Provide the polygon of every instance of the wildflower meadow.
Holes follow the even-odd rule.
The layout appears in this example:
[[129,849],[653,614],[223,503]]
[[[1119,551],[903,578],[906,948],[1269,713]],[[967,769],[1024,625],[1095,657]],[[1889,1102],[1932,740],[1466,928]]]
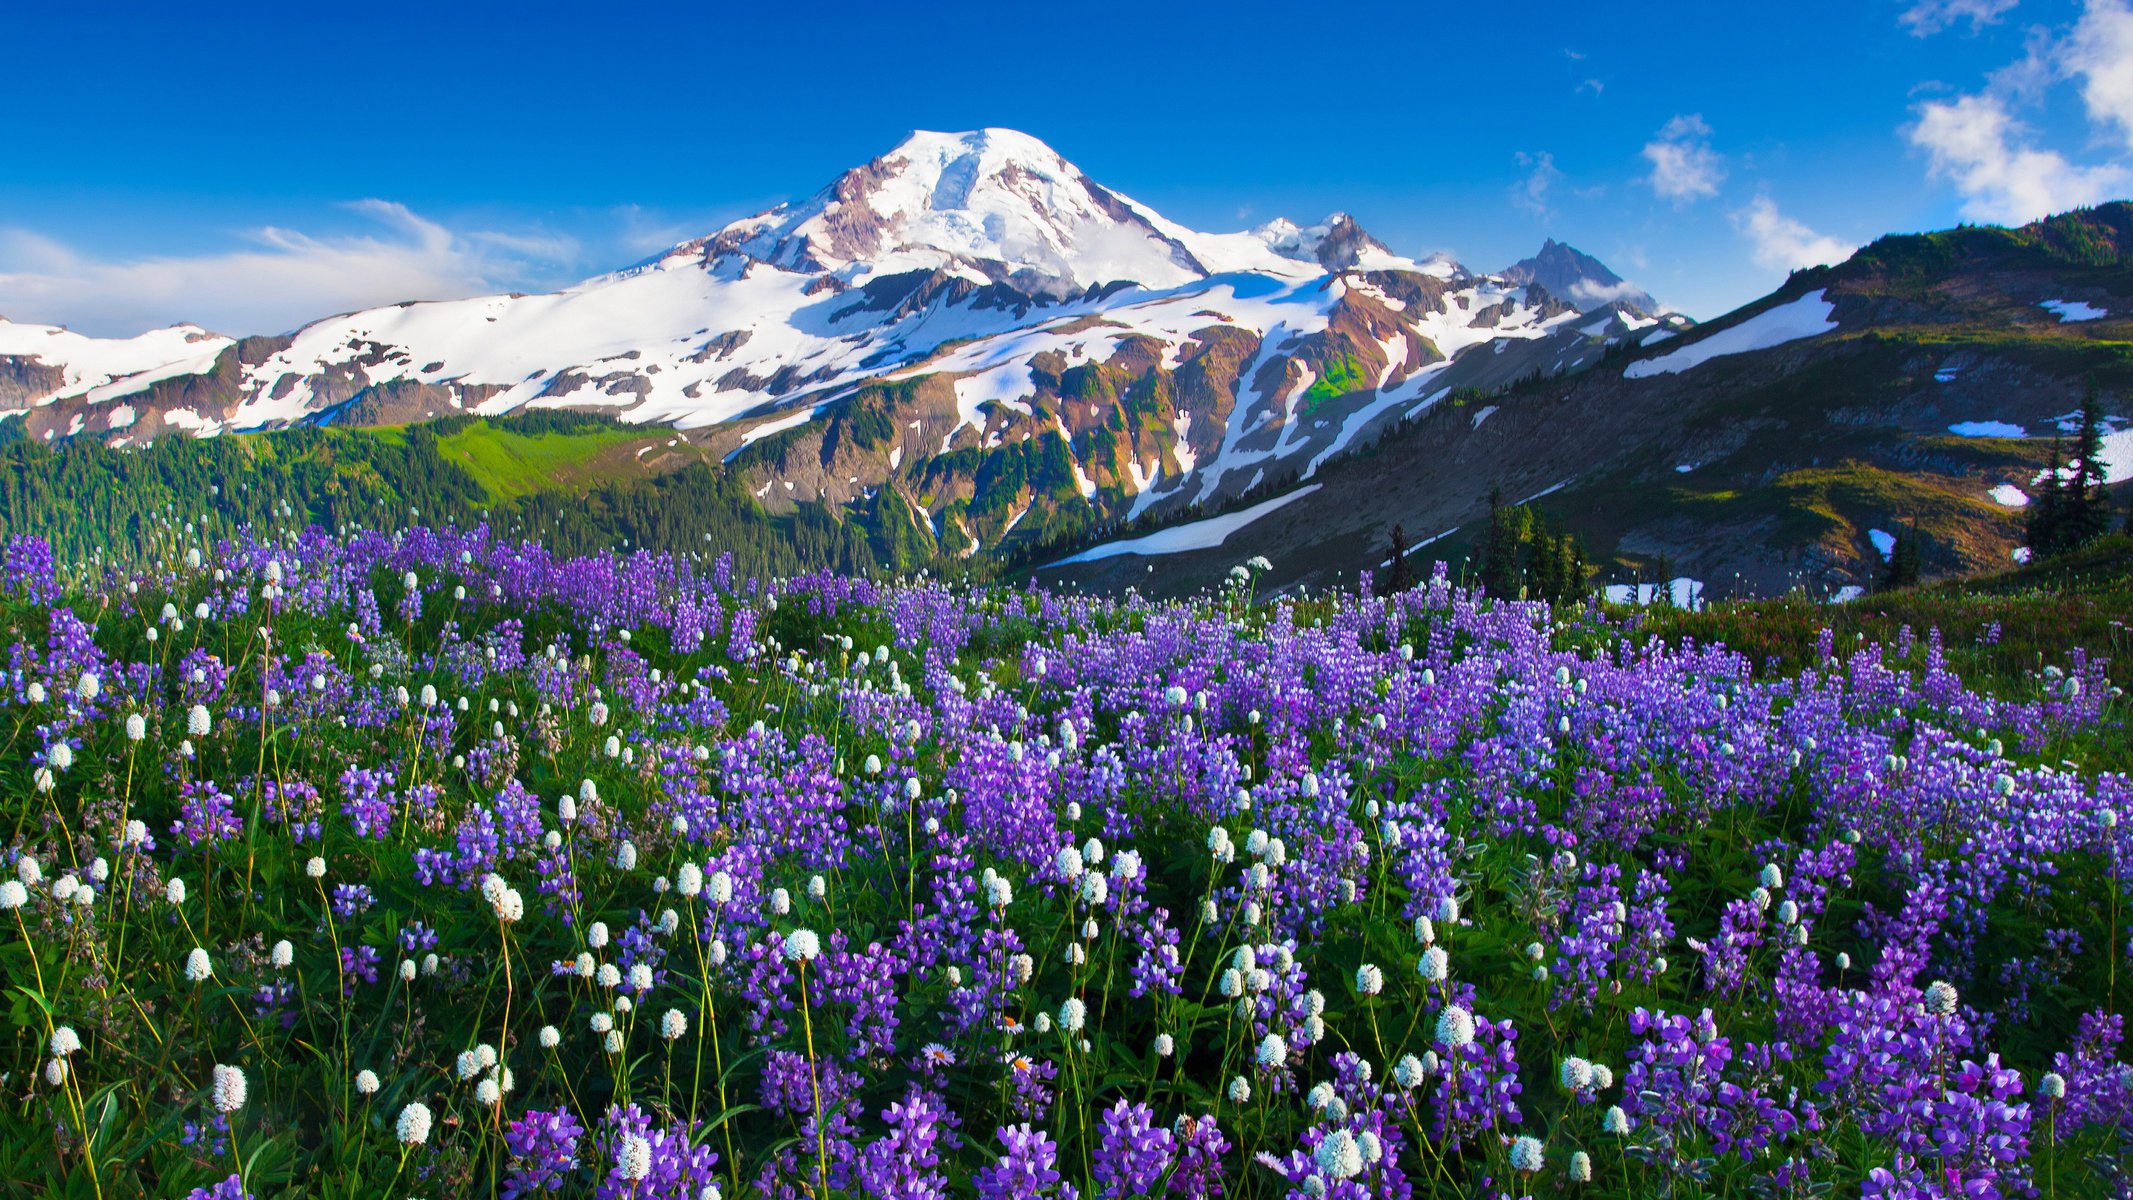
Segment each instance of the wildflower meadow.
[[638,554],[566,559],[481,529],[374,533],[282,528],[211,543],[174,525],[149,565],[62,564],[36,539],[8,541],[0,571],[0,1197],[653,1198],[766,1197],[2117,1197],[2133,1193],[2133,1071],[2124,1060],[2133,839],[2125,700],[2081,646],[2016,673],[1965,680],[1933,629],[1820,645],[1806,668],[1780,672],[1720,646],[1638,636],[1636,617],[1599,606],[1491,602],[1438,574],[1402,594],[1256,598],[1252,563],[1224,591],[1176,603],[831,576],[737,579],[726,560]]

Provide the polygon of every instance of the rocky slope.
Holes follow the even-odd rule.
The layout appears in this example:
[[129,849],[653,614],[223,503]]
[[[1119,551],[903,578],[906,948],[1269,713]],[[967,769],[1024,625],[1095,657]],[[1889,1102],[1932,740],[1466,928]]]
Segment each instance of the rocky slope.
[[1269,587],[1326,586],[1384,566],[1391,529],[1402,525],[1418,562],[1462,555],[1483,523],[1492,489],[1507,503],[1531,501],[1563,529],[1582,535],[1606,582],[1654,581],[1659,570],[1701,584],[1710,597],[1802,587],[1822,596],[1873,585],[1894,532],[1917,527],[1929,577],[2004,567],[2020,548],[2023,512],[2055,437],[2069,433],[2085,389],[2094,384],[2111,416],[2105,456],[2123,501],[2133,469],[2133,205],[2115,203],[2011,230],[1986,227],[1881,239],[1840,266],[1799,272],[1773,295],[1684,334],[1656,331],[1575,376],[1526,382],[1501,395],[1456,397],[1369,450],[1327,466],[1307,488],[1268,500],[1256,514],[1164,530],[1151,542],[1111,541],[1039,573],[1074,586],[1179,590],[1211,583],[1251,554],[1274,561]]

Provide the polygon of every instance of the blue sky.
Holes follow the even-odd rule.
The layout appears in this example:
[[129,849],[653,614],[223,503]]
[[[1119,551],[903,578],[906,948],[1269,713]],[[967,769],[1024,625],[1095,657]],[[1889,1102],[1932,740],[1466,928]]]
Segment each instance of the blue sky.
[[2019,221],[2082,202],[2133,194],[2133,0],[1849,0],[1845,2],[1444,5],[1409,3],[1044,5],[719,5],[393,4],[361,5],[17,6],[0,96],[9,134],[0,185],[0,314],[113,335],[188,319],[231,333],[271,332],[328,312],[405,299],[553,287],[621,264],[823,184],[917,128],[1016,127],[1044,139],[1095,178],[1191,226],[1215,231],[1345,209],[1399,252],[1449,251],[1474,269],[1500,269],[1553,236],[1597,255],[1671,305],[1710,318],[1781,283],[1788,267],[1840,255],[1876,235],[1975,220]]

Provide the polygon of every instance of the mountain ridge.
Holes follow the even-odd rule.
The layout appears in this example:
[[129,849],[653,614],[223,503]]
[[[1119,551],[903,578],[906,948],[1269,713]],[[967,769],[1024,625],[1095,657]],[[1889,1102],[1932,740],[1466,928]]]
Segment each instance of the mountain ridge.
[[0,326],[0,402],[35,440],[91,434],[125,446],[165,436],[331,422],[381,424],[545,408],[612,412],[631,424],[672,427],[747,476],[748,488],[774,512],[802,502],[866,506],[885,487],[915,506],[935,543],[968,554],[1010,538],[1211,502],[1289,475],[1307,475],[1382,424],[1458,390],[1589,365],[1611,346],[1653,334],[1662,323],[1626,305],[1576,306],[1541,285],[1398,256],[1344,212],[1307,226],[1280,219],[1237,234],[1193,231],[1091,178],[1041,141],[1008,129],[916,133],[814,192],[561,291],[407,303],[330,317],[281,336],[241,339],[209,334],[174,353],[168,334],[86,348],[55,370],[35,327]]

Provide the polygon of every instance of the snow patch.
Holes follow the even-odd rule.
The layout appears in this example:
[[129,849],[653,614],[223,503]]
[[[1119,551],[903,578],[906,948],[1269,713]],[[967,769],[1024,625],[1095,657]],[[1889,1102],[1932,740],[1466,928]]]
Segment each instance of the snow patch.
[[1142,536],[1097,546],[1053,563],[1055,567],[1081,562],[1090,562],[1122,555],[1154,556],[1214,548],[1221,545],[1232,535],[1259,519],[1319,490],[1322,485],[1314,483],[1244,509],[1170,527]]
[[1989,495],[1997,503],[2005,507],[2014,508],[2026,507],[2030,502],[2030,498],[2022,489],[2011,483],[2002,483],[1991,489]]
[[2107,310],[2097,308],[2084,302],[2059,300],[2047,300],[2041,302],[2039,306],[2055,313],[2061,323],[2085,322],[2102,318],[2110,315]]
[[2098,459],[2104,470],[2106,482],[2113,485],[2133,479],[2133,428],[2103,434],[2101,441],[2101,452]]
[[1819,291],[1763,312],[1666,355],[1629,364],[1623,377],[1633,379],[1686,371],[1714,358],[1761,350],[1827,333],[1839,328],[1832,315],[1834,305],[1826,299],[1826,291]]
[[1895,535],[1879,529],[1868,529],[1868,538],[1874,547],[1885,561],[1892,557],[1896,541]]
[[[1656,602],[1661,594],[1661,584],[1615,584],[1604,587],[1604,594],[1609,603],[1644,606]],[[1676,577],[1666,585],[1666,594],[1675,606],[1685,608],[1700,608],[1704,587],[1703,581],[1687,577]]]
[[1477,430],[1488,417],[1499,410],[1498,406],[1488,405],[1477,411],[1472,418],[1472,428]]
[[740,443],[723,461],[729,461],[745,447],[759,440],[805,424],[812,420],[817,410],[812,407],[800,409],[788,415],[756,425],[744,433]]

